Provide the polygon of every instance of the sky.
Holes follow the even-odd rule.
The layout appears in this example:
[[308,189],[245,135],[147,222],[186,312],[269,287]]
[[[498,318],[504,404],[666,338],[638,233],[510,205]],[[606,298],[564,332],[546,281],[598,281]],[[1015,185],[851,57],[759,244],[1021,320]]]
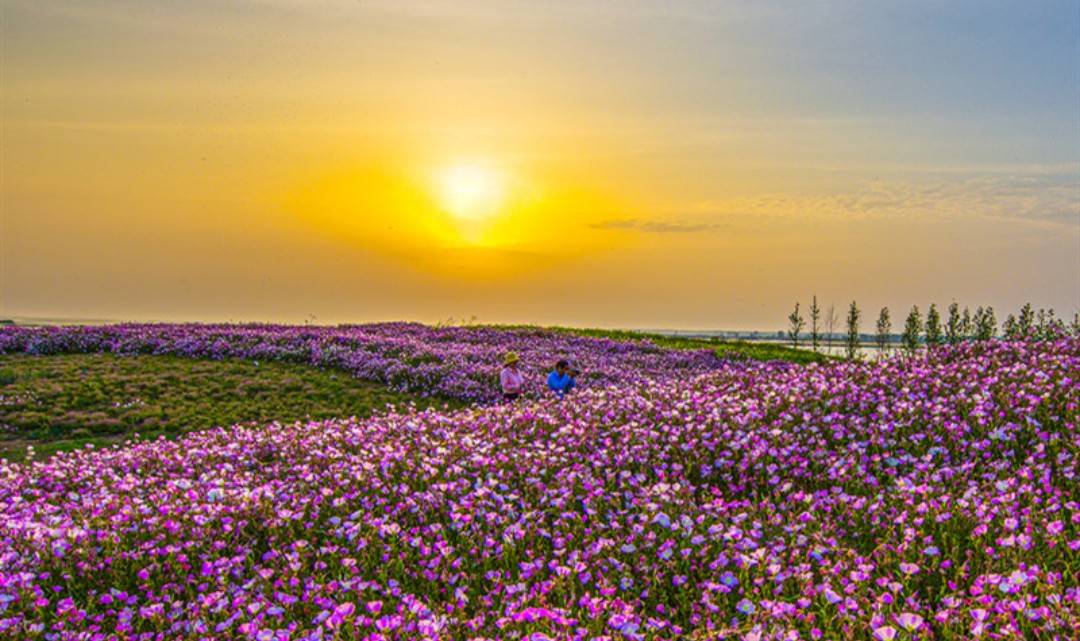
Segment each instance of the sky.
[[186,0],[0,0],[0,317],[339,323],[387,320],[507,322],[672,329],[780,329],[794,302],[862,306],[868,332],[879,307],[888,305],[897,320],[913,305],[993,305],[1001,318],[1027,301],[1069,317],[1080,308],[1080,2],[927,0],[744,2],[313,0]]

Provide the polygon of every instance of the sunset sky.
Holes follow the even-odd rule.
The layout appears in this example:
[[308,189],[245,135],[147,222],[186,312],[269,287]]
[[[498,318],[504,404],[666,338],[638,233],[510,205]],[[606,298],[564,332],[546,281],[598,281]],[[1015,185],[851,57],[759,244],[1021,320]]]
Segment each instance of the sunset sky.
[[2,0],[2,210],[0,214],[0,317],[178,320],[366,321],[463,319],[630,327],[778,329],[795,301],[860,302],[869,332],[878,307],[890,305],[896,325],[912,303],[994,305],[1000,318],[1027,300],[1070,316],[1080,307],[1080,1],[735,2],[314,0],[164,1]]

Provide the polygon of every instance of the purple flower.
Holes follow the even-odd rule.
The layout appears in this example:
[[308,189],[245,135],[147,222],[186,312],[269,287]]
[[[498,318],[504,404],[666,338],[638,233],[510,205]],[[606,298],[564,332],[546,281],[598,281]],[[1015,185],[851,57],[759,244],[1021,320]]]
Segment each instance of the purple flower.
[[[0,353],[106,352],[307,363],[408,390],[486,403],[445,410],[388,409],[370,417],[240,425],[0,466],[0,628],[12,638],[172,637],[245,637],[282,641],[327,639],[343,629],[355,638],[586,639],[592,622],[603,621],[614,639],[681,638],[697,632],[759,639],[830,638],[819,605],[880,641],[928,635],[927,624],[962,635],[1009,634],[1017,624],[1039,637],[1071,629],[1076,590],[1051,562],[1080,543],[1066,534],[1080,513],[1068,491],[1078,479],[1070,454],[1080,448],[1080,421],[1075,410],[1080,340],[964,342],[909,357],[805,367],[779,363],[729,362],[707,355],[543,332],[391,325],[340,327],[132,325],[97,328],[0,328]],[[595,371],[573,398],[488,405],[501,348],[533,358],[565,353]],[[920,578],[939,567],[942,582],[927,599]],[[991,569],[970,566],[973,557],[994,559]]]
[[349,601],[338,605],[334,608],[326,622],[327,626],[333,628],[339,627],[348,619],[352,616],[355,610],[355,605]]

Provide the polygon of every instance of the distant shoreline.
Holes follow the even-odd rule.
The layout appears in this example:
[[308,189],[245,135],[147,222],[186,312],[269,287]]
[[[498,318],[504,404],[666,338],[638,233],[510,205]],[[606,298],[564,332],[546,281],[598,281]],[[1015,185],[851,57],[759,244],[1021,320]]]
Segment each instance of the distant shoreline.
[[[700,329],[688,330],[657,328],[604,328],[621,331],[689,338],[709,338],[781,344],[789,344],[790,340],[783,336],[781,331],[753,330],[716,330]],[[127,323],[167,324],[178,323],[256,323],[265,321],[178,321],[156,320],[139,321],[98,318],[68,318],[54,317],[12,316],[0,319],[0,325],[37,326],[96,325]],[[860,334],[860,347],[877,349],[877,335]],[[833,345],[843,344],[846,340],[846,334],[832,333],[831,338]],[[900,344],[902,336],[898,334],[888,334],[889,345]],[[361,323],[327,323],[326,326],[373,323],[386,321],[366,321]],[[269,320],[268,324],[298,325],[302,324],[323,325],[322,323],[281,323]],[[809,346],[809,335],[801,335],[800,346]],[[831,339],[823,333],[820,337],[820,342],[823,346]],[[420,321],[408,321],[431,325],[436,323],[424,323]],[[474,323],[478,325],[486,325],[489,323]]]

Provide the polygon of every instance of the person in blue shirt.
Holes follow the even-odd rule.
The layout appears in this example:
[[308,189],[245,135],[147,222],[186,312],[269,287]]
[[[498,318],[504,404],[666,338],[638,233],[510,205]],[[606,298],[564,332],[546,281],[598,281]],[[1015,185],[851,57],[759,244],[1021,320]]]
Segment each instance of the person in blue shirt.
[[549,373],[547,381],[548,388],[561,398],[573,389],[576,385],[576,377],[579,372],[571,368],[567,360],[560,360],[556,365],[554,370]]

